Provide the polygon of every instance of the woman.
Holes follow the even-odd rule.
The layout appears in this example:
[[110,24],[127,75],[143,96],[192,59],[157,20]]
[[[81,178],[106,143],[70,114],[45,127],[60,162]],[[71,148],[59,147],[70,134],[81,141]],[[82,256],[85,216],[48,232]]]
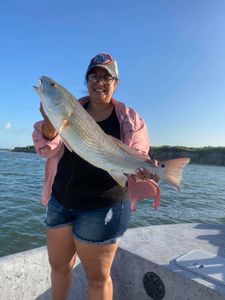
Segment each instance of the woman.
[[[46,116],[41,105],[40,110],[44,120],[35,124],[33,136],[34,143],[37,153],[47,158],[46,164],[45,183],[42,198],[42,204],[48,204],[46,221],[47,229],[47,248],[51,267],[52,291],[52,300],[65,299],[71,282],[72,271],[77,254],[82,262],[88,280],[88,300],[112,300],[113,290],[110,272],[112,264],[118,245],[119,239],[127,229],[131,211],[128,197],[129,181],[128,187],[121,188],[107,172],[91,165],[76,154],[69,151],[64,144]],[[112,96],[118,85],[118,70],[116,61],[107,53],[100,53],[91,60],[86,73],[86,78],[89,95],[79,101],[86,110],[106,133],[120,139],[128,145],[143,154],[148,156],[149,142],[146,126],[144,122],[135,111],[118,102]],[[137,170],[137,176],[131,178],[131,191],[136,183],[153,176],[144,170]],[[152,165],[156,166],[156,161],[148,160]]]

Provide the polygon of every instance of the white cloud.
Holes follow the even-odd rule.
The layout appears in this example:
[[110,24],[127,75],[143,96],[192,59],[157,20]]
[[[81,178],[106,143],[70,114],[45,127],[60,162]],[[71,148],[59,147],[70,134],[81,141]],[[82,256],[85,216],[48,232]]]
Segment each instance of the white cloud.
[[4,126],[5,131],[6,130],[10,130],[12,128],[12,124],[9,122],[7,122]]

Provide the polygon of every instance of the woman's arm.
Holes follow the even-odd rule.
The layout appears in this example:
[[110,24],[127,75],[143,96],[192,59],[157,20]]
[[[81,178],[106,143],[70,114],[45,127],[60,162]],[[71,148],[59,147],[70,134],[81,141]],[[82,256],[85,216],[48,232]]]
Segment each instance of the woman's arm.
[[34,124],[34,130],[32,135],[35,148],[36,152],[41,156],[46,158],[50,158],[55,156],[59,151],[61,148],[63,144],[61,139],[54,127],[52,125],[50,121],[44,111],[42,104],[40,106],[40,112],[43,117],[43,120],[38,122]]
[[50,158],[55,156],[60,150],[63,145],[62,141],[59,135],[57,133],[56,137],[51,140],[47,139],[46,138],[43,133],[43,128],[44,122],[43,120],[34,124],[34,130],[32,135],[35,148],[36,152],[41,156],[45,158]]
[[[132,133],[132,142],[130,146],[131,147],[137,150],[137,151],[145,156],[149,157],[149,161],[149,162],[153,167],[157,167],[158,163],[156,159],[151,159],[149,156],[150,142],[149,136],[148,134],[147,127],[143,119],[135,112],[134,113],[134,129]],[[154,174],[147,172],[147,170],[141,168],[137,170],[137,179],[142,180],[148,179],[152,179],[157,182],[159,180],[155,173]]]

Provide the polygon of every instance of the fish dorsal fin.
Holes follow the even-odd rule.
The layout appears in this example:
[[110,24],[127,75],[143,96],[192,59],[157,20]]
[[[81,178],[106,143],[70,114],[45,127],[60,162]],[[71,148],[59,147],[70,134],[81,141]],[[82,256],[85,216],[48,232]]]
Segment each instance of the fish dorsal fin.
[[107,136],[112,142],[117,144],[118,148],[119,147],[126,152],[131,155],[143,161],[149,160],[149,156],[138,152],[138,151],[128,146],[120,140],[116,138],[109,135],[107,135]]

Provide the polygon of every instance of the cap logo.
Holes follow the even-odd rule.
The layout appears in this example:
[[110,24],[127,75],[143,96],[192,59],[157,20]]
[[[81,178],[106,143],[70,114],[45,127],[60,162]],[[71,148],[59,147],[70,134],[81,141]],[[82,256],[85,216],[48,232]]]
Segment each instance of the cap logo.
[[104,65],[108,64],[112,62],[112,58],[109,54],[103,53],[97,55],[92,59],[91,63],[93,64],[97,64],[95,65],[100,64]]

